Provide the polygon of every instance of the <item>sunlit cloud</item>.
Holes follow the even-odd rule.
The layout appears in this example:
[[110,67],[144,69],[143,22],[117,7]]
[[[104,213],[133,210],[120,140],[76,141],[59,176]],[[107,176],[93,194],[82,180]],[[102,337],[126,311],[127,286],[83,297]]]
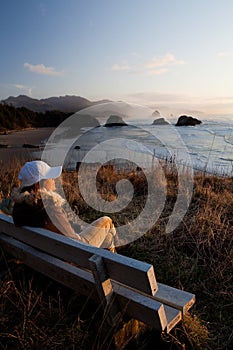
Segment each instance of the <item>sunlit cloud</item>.
[[[121,63],[115,63],[111,68],[111,70],[116,72],[123,71],[127,71],[128,73],[152,76],[160,75],[165,73],[168,72],[168,68],[173,65],[182,65],[186,63],[184,60],[180,60],[176,58],[173,54],[169,53],[166,54],[162,56],[155,57],[145,63],[131,64],[131,65],[125,62]],[[131,55],[138,58],[141,57],[135,53]]]
[[178,65],[185,64],[185,61],[176,59],[174,55],[170,53],[165,54],[167,55],[155,57],[151,60],[145,64],[145,67],[151,69],[159,67],[162,67],[170,65]]
[[53,68],[55,67],[47,67],[43,64],[39,64],[35,65],[27,63],[24,63],[24,67],[28,69],[29,71],[37,74],[53,76],[60,76],[64,75],[64,72],[62,71],[57,71]]
[[165,73],[168,72],[168,67],[172,65],[181,65],[185,64],[185,61],[176,59],[174,55],[170,53],[168,53],[162,56],[158,56],[153,58],[149,61],[144,64],[144,69],[146,73],[146,75],[151,76],[160,75]]

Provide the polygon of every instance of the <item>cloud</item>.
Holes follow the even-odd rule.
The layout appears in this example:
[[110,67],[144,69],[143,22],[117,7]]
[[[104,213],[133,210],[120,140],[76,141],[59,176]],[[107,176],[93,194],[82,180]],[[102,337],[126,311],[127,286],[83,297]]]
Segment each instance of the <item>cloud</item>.
[[[173,54],[169,53],[165,54],[165,55],[152,58],[151,60],[147,62],[142,64],[138,64],[130,65],[129,64],[124,62],[119,64],[117,63],[112,66],[111,70],[116,72],[119,71],[126,71],[129,73],[145,75],[149,76],[160,75],[165,73],[168,72],[168,67],[172,65],[182,65],[186,63],[184,60],[178,60]],[[136,53],[135,56],[136,58]]]
[[43,64],[39,64],[35,65],[27,63],[24,63],[24,67],[28,69],[29,71],[37,74],[53,76],[61,76],[65,73],[61,71],[57,71],[52,67],[47,67]]
[[185,61],[176,59],[174,55],[170,53],[165,54],[167,55],[155,57],[151,60],[145,64],[145,67],[149,69],[151,69],[160,67],[164,67],[170,65],[178,65],[185,64]]

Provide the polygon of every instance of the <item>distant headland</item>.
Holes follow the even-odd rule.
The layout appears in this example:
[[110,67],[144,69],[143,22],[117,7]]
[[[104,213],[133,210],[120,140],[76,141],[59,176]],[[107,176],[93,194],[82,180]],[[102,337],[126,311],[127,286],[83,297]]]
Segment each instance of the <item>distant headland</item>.
[[68,95],[56,97],[52,97],[41,99],[32,98],[26,95],[20,95],[16,97],[11,96],[4,100],[0,100],[1,104],[3,104],[18,108],[24,107],[30,110],[35,112],[42,113],[49,111],[53,111],[55,110],[66,113],[73,113],[85,108],[98,104],[106,102],[110,102],[110,100],[91,101],[83,97],[72,95]]
[[[97,101],[91,101],[81,96],[69,95],[40,99],[32,98],[26,95],[20,95],[16,97],[11,96],[4,100],[0,100],[0,133],[3,134],[11,130],[16,130],[34,127],[56,127],[62,123],[67,118],[74,113],[78,112],[83,109],[105,103],[114,103],[114,101],[104,99]],[[176,126],[193,126],[201,123],[201,121],[190,116],[183,115],[178,118]],[[170,124],[163,118],[162,118],[159,111],[155,110],[151,116],[157,118],[153,121],[153,125],[161,125]],[[117,122],[117,125],[127,125],[127,123],[122,121],[121,123]],[[112,127],[114,125],[110,123]]]

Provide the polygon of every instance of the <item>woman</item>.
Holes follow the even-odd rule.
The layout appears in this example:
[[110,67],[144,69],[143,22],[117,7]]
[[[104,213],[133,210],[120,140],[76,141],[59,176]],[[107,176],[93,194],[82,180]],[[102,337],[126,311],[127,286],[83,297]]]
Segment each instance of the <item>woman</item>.
[[12,215],[15,226],[27,226],[40,227],[62,234],[66,236],[97,247],[106,248],[115,252],[114,236],[116,235],[116,231],[111,219],[106,216],[100,218],[84,229],[80,232],[75,232],[69,221],[63,206],[66,201],[56,192],[55,179],[59,177],[62,170],[62,166],[52,167],[42,161],[38,160],[36,161],[26,162],[20,171],[18,177],[21,182],[21,188],[14,188],[12,191],[12,198],[14,202],[13,212]]

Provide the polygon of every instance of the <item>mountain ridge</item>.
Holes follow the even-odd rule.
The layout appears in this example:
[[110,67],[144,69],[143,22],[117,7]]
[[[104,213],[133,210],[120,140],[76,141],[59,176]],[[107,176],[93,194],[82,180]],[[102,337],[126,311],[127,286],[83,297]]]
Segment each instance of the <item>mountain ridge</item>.
[[17,97],[11,96],[4,100],[0,101],[2,104],[6,104],[12,106],[16,108],[24,107],[35,112],[44,112],[48,111],[57,110],[68,113],[73,113],[85,108],[98,104],[108,102],[112,102],[109,100],[91,101],[83,97],[74,95],[67,95],[56,97],[56,96],[40,99],[33,98],[26,95],[18,95]]

